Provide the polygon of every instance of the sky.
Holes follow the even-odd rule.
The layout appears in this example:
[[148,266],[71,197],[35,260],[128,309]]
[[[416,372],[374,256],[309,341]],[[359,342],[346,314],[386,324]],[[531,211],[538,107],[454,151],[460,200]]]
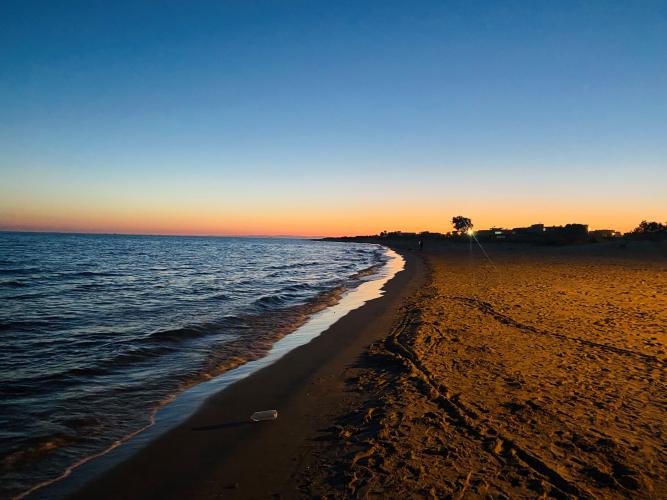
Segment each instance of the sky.
[[476,227],[587,223],[593,228],[633,229],[642,219],[667,221],[667,3],[663,1],[439,1],[435,2],[291,1],[130,2],[88,1],[4,1],[0,3],[0,229],[164,234],[313,235],[373,234],[383,230],[448,231],[454,214],[471,217]]

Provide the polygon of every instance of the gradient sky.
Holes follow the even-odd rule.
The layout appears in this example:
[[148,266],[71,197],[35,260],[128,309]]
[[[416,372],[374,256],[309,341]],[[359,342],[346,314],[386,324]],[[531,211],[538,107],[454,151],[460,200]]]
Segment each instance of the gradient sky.
[[448,231],[452,215],[465,214],[479,227],[578,222],[629,231],[643,219],[667,221],[667,1],[377,2],[274,1],[149,2],[89,1],[4,1],[0,5],[0,229],[199,234],[272,234],[325,235],[373,233],[386,229]]

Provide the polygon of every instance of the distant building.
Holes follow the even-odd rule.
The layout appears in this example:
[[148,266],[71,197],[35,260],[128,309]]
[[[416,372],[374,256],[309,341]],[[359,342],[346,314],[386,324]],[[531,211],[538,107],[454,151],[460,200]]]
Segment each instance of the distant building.
[[622,236],[620,232],[610,229],[599,229],[597,230],[593,230],[588,233],[590,237],[597,239],[609,239],[618,237]]
[[545,227],[544,231],[545,235],[545,241],[549,243],[561,244],[566,243],[581,243],[589,240],[588,225],[584,224],[572,223],[574,224],[567,224],[564,226],[555,226]]
[[474,233],[478,239],[488,241],[502,241],[543,245],[581,244],[606,239],[621,237],[621,233],[611,229],[604,229],[589,231],[589,226],[586,224],[572,223],[560,226],[545,226],[542,222],[525,227],[518,227],[510,229],[495,227],[479,230]]
[[534,224],[528,227],[520,227],[512,229],[512,233],[516,235],[542,235],[545,230],[544,224]]
[[492,240],[504,240],[508,238],[512,234],[512,230],[500,228],[492,228],[490,229],[477,231],[476,234],[479,239]]
[[507,239],[518,242],[535,242],[543,240],[545,229],[544,224],[534,224],[527,227],[517,227],[506,231],[505,235]]
[[566,232],[568,232],[572,234],[583,235],[587,235],[589,231],[588,227],[590,227],[586,224],[566,224],[564,228]]
[[517,227],[510,230],[493,228],[484,232],[488,239],[505,239],[509,241],[550,244],[559,244],[584,242],[589,240],[588,229],[588,225],[582,224],[568,224],[564,226],[551,226],[545,227],[544,224],[539,223],[524,227]]

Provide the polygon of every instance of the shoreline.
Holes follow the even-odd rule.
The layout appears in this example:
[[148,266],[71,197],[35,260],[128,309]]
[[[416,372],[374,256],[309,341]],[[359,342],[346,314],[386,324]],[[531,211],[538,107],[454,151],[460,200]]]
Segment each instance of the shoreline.
[[[520,496],[650,498],[665,488],[666,465],[662,435],[667,346],[656,334],[667,316],[659,307],[667,270],[663,248],[582,247],[563,249],[489,246],[486,253],[459,245],[430,245],[423,253],[391,245],[405,260],[405,268],[385,285],[385,294],[350,312],[309,343],[289,352],[280,360],[210,397],[189,420],[153,441],[135,455],[76,491],[70,498],[197,498],[338,497],[376,495],[383,497],[490,495],[498,498]],[[250,413],[277,408],[278,420],[251,424]]]
[[[140,441],[156,410],[171,402],[174,396],[251,360],[262,359],[278,340],[296,330],[313,316],[333,306],[365,282],[378,280],[388,273],[386,263],[392,253],[378,245],[353,245],[304,241],[160,241],[151,237],[142,242],[43,238],[31,240],[16,236],[1,241],[8,254],[3,270],[7,303],[0,324],[10,341],[3,377],[3,423],[0,498],[20,497],[77,475],[103,460],[99,456],[115,454],[120,443]],[[104,248],[105,259],[94,258],[99,248]]]
[[[295,392],[289,390],[288,383],[302,387],[303,381],[300,376],[295,380],[296,371],[287,365],[291,363],[309,366],[312,371],[315,367],[305,359],[315,357],[326,365],[328,354],[336,355],[332,347],[339,349],[345,347],[332,345],[333,336],[346,335],[348,342],[353,334],[345,330],[351,325],[339,326],[351,315],[360,316],[355,320],[358,325],[378,313],[366,311],[368,306],[379,301],[394,303],[394,295],[399,294],[403,288],[393,283],[400,277],[404,284],[414,272],[408,269],[417,265],[413,256],[408,260],[404,252],[399,252],[405,260],[406,270],[399,271],[392,277],[384,277],[364,283],[360,286],[383,282],[384,295],[371,299],[353,307],[342,318],[335,318],[304,345],[297,344],[281,354],[275,359],[262,358],[263,364],[253,372],[234,379],[229,385],[207,392],[204,403],[200,400],[196,408],[176,423],[172,423],[166,430],[151,429],[114,451],[119,453],[121,457],[112,458],[113,465],[92,465],[98,461],[103,461],[106,457],[99,458],[83,467],[90,466],[94,473],[83,475],[90,480],[73,475],[42,489],[34,491],[28,498],[56,497],[72,495],[76,498],[81,498],[105,496],[106,491],[109,497],[125,496],[148,496],[155,489],[142,484],[130,485],[127,476],[163,475],[164,460],[160,458],[165,452],[161,450],[156,456],[151,449],[173,446],[175,456],[181,452],[182,445],[176,444],[182,437],[182,433],[201,435],[209,432],[193,432],[194,427],[203,430],[210,426],[200,424],[205,421],[219,422],[224,419],[225,424],[210,424],[217,428],[233,430],[229,434],[234,434],[237,427],[252,438],[254,431],[262,431],[261,427],[274,426],[276,421],[243,428],[252,412],[260,408],[252,404],[254,393],[263,392],[269,397],[272,389],[279,381],[282,392]],[[226,406],[228,400],[233,400],[232,408],[245,406],[248,410],[232,421],[230,426],[229,410],[221,410],[218,405]],[[281,403],[277,400],[274,405],[279,411],[279,424],[285,421],[285,411],[280,409]],[[194,456],[200,456],[208,441],[205,436],[202,443],[194,445],[199,451]],[[134,467],[142,468],[151,463],[156,468],[148,467],[149,472],[133,473]],[[229,439],[230,443],[236,445],[240,440],[222,437],[219,445],[226,448],[225,439]],[[255,378],[260,378],[269,384],[265,389],[260,390]],[[161,496],[170,496],[172,488],[166,488]],[[255,458],[249,458],[248,466],[255,462]],[[155,478],[161,483],[165,482],[163,477]],[[231,391],[235,396],[224,396]],[[177,472],[173,474],[184,475],[183,471]],[[190,422],[194,421],[201,422],[195,425]],[[259,376],[269,371],[269,375]],[[289,427],[295,427],[293,421]],[[290,333],[285,339],[294,335]],[[182,494],[193,494],[189,491]],[[326,341],[320,339],[327,336]],[[358,355],[363,349],[359,348]]]

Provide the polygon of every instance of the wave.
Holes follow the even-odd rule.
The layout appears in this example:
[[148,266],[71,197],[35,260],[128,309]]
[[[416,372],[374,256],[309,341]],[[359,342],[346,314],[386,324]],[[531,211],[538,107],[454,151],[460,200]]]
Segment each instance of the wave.
[[31,267],[29,268],[0,268],[0,275],[28,275],[43,271],[39,268],[35,267]]
[[287,301],[289,297],[279,294],[269,295],[263,296],[257,299],[254,303],[256,306],[263,307],[267,307],[284,305]]
[[106,375],[110,371],[100,366],[94,367],[81,367],[73,368],[62,373],[62,376],[70,377],[89,378]]
[[[8,331],[13,330],[18,331],[31,332],[48,327],[51,324],[47,321],[39,320],[32,321],[28,320],[22,321],[23,320],[13,321],[9,320],[4,322],[0,321],[0,331]],[[23,298],[20,296],[14,296],[13,298]],[[33,296],[25,296],[26,299]]]
[[384,264],[376,264],[360,271],[352,275],[349,279],[354,280],[359,280],[377,274],[382,268]]
[[115,369],[121,367],[129,366],[164,355],[172,350],[168,347],[142,346],[136,346],[124,352],[121,352],[117,354],[106,363],[107,367]]
[[0,287],[16,288],[20,288],[27,287],[30,285],[24,282],[14,280],[10,280],[8,281],[0,282]]
[[128,367],[133,366],[150,361],[175,351],[172,346],[164,345],[138,345],[116,353],[95,365],[79,367],[75,367],[62,372],[60,377],[92,378],[103,376],[122,371]]
[[336,285],[340,286],[340,283],[337,279],[335,284],[328,283],[328,287],[324,284],[316,286],[304,283],[302,284],[294,284],[286,286],[273,293],[260,297],[253,302],[253,308],[261,312],[268,312],[275,309],[301,305],[310,302],[317,302],[319,294],[324,293],[328,290],[332,290]]
[[322,262],[316,261],[308,261],[306,262],[299,262],[287,264],[276,265],[268,266],[267,269],[275,270],[279,270],[299,268],[317,266],[322,265]]
[[124,351],[118,352],[94,364],[69,368],[65,367],[57,371],[42,374],[23,378],[19,380],[4,381],[0,393],[5,397],[18,397],[26,395],[34,395],[40,393],[49,393],[64,388],[70,387],[73,379],[83,379],[87,380],[112,374],[132,366],[152,360],[174,351],[172,347],[166,346],[145,346],[134,346]]
[[208,328],[204,325],[193,325],[192,326],[182,327],[173,329],[154,331],[147,337],[154,340],[175,341],[200,337],[211,333],[212,328]]
[[0,458],[0,465],[2,470],[9,471],[25,463],[29,463],[33,461],[38,457],[50,454],[59,449],[70,446],[76,442],[76,437],[60,433],[46,438],[34,438],[33,443],[25,447],[8,453]]
[[106,288],[114,285],[112,285],[105,283],[80,283],[82,284],[78,284],[72,288],[74,291],[81,290],[94,290]]
[[324,287],[325,286],[321,284],[316,286],[306,283],[296,283],[287,286],[282,289],[284,291],[294,291],[309,290],[320,289]]
[[34,293],[26,293],[14,295],[6,297],[7,300],[21,300],[19,301],[27,300],[36,299],[48,297],[52,294],[45,292],[36,292]]
[[65,271],[58,273],[58,276],[63,277],[71,278],[84,277],[112,277],[121,276],[123,274],[109,271]]
[[[223,317],[216,321],[182,326],[176,328],[153,331],[138,341],[146,343],[163,342],[174,342],[203,337],[209,335],[216,335],[222,333],[238,333],[238,330],[242,330],[246,327],[244,317],[231,314]],[[230,330],[227,332],[223,331],[226,329]]]

